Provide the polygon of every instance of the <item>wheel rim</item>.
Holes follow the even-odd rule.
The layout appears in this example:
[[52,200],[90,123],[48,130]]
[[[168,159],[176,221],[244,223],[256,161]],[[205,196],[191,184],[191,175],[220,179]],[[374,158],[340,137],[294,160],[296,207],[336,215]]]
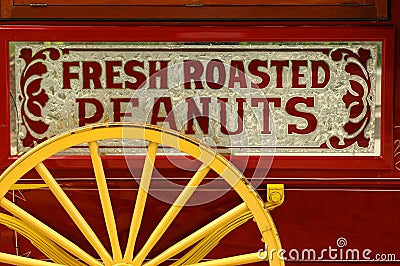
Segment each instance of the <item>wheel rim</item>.
[[[271,217],[262,200],[243,175],[222,156],[194,140],[180,133],[149,125],[125,124],[107,124],[84,127],[66,132],[46,141],[29,151],[8,168],[0,177],[0,206],[25,223],[35,231],[46,236],[53,242],[81,261],[86,265],[151,265],[157,265],[202,239],[207,234],[219,227],[224,226],[232,218],[249,211],[254,218],[262,238],[266,243],[268,253],[274,255],[269,258],[269,264],[275,266],[284,265],[283,261],[276,256],[281,247],[278,235]],[[98,141],[108,139],[123,139],[121,138],[141,139],[148,142],[147,155],[145,159],[142,176],[130,226],[127,247],[125,251],[121,250],[112,206],[102,163],[99,153]],[[82,143],[88,143],[99,195],[112,252],[109,253],[74,204],[68,197],[43,163],[48,158],[61,151]],[[157,147],[161,144],[174,148],[190,155],[200,161],[202,165],[193,176],[152,233],[148,240],[135,256],[133,256],[137,234],[140,229],[141,222],[156,157]],[[236,192],[240,196],[244,203],[183,239],[154,258],[147,259],[148,254],[163,235],[197,187],[210,170],[214,171],[224,179]],[[5,196],[12,186],[31,169],[35,169],[96,252],[100,258],[100,262],[65,237],[59,234],[8,200]],[[260,261],[258,252],[232,257],[197,263],[192,265],[238,265]],[[39,265],[37,260],[27,259],[4,253],[0,253],[0,262],[18,265]]]

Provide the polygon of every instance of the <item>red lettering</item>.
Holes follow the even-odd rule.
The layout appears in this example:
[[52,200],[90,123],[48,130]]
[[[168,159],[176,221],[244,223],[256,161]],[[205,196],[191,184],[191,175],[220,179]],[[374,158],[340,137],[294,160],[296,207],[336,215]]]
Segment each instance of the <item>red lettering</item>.
[[227,110],[226,103],[228,102],[228,98],[218,98],[218,102],[221,104],[220,115],[221,127],[221,131],[223,134],[230,135],[235,135],[239,134],[243,132],[243,128],[244,120],[243,122],[244,108],[244,104],[246,100],[243,98],[236,98],[236,102],[238,103],[237,112],[238,113],[237,118],[237,130],[233,132],[228,130],[227,127]]
[[[174,113],[173,114],[171,99],[168,97],[161,97],[156,99],[153,107],[151,119],[151,124],[155,125],[159,122],[168,122],[171,129],[177,130]],[[166,112],[166,116],[160,116],[160,108],[161,104],[163,104]]]
[[[78,104],[78,108],[79,126],[83,126],[90,123],[95,123],[101,120],[103,116],[104,112],[104,109],[102,103],[98,100],[94,98],[87,98],[83,99],[75,99]],[[90,104],[90,105],[94,106],[95,109],[94,114],[88,117],[86,115],[86,104]]]
[[201,62],[196,60],[184,60],[184,85],[185,89],[191,89],[191,83],[192,79],[194,81],[195,89],[204,89],[201,79],[202,73],[203,75],[204,68]]
[[211,98],[209,97],[203,97],[199,99],[202,104],[203,108],[203,114],[201,114],[199,109],[196,104],[193,98],[187,98],[186,101],[188,105],[187,121],[187,129],[185,130],[185,134],[195,134],[195,132],[193,128],[194,124],[194,119],[196,119],[200,127],[204,134],[208,134],[209,128],[209,103],[211,102]]
[[121,112],[121,103],[131,103],[132,107],[138,107],[139,104],[138,99],[139,98],[112,98],[109,100],[113,103],[114,107],[113,110],[114,118],[114,122],[119,122],[121,121],[121,117],[130,117],[133,115],[130,113]]
[[307,65],[307,61],[303,60],[296,60],[292,61],[292,88],[306,88],[306,84],[304,83],[300,83],[300,78],[304,78],[304,73],[300,73],[300,67],[306,67]]
[[230,88],[234,88],[236,82],[238,82],[240,84],[240,88],[247,88],[244,65],[243,61],[233,60],[231,61],[230,74],[229,83],[228,87]]
[[145,84],[146,80],[146,75],[141,72],[138,71],[134,68],[137,67],[143,69],[144,69],[144,63],[140,61],[134,60],[130,60],[125,64],[124,69],[125,73],[129,76],[135,78],[136,80],[135,82],[125,81],[125,87],[134,90],[142,88]]
[[249,72],[255,76],[260,77],[262,82],[256,83],[251,82],[251,87],[254,88],[258,88],[262,89],[267,87],[270,81],[270,77],[268,73],[259,71],[259,67],[269,68],[268,67],[268,61],[266,60],[264,61],[256,59],[257,60],[252,60],[249,65]]
[[[326,62],[322,61],[313,61],[311,62],[312,70],[312,88],[324,88],[328,83],[330,79],[330,71],[329,66]],[[324,79],[320,84],[319,81],[319,68],[323,68],[322,69],[324,73]]]
[[156,89],[157,87],[156,82],[157,84],[157,78],[161,79],[160,80],[160,89],[168,89],[168,62],[170,61],[159,61],[160,65],[160,69],[157,69],[157,61],[149,61],[149,89]]
[[276,88],[283,88],[283,68],[289,66],[289,61],[287,60],[282,61],[278,61],[272,60],[271,63],[271,67],[276,67]]
[[286,112],[290,115],[297,117],[303,118],[307,120],[307,125],[304,129],[299,128],[296,124],[288,124],[288,134],[294,134],[292,133],[301,134],[307,134],[312,132],[316,129],[317,125],[317,119],[313,114],[299,111],[296,109],[296,105],[301,103],[306,105],[308,107],[314,107],[314,98],[312,97],[305,97],[307,98],[299,97],[294,97],[290,99],[289,99],[286,104]]
[[270,127],[270,104],[271,104],[275,107],[281,107],[281,98],[252,98],[251,101],[251,106],[254,107],[258,107],[259,103],[263,103],[263,129],[260,134],[271,134]]
[[122,89],[122,83],[115,83],[114,78],[115,77],[120,77],[120,72],[118,71],[114,71],[115,69],[113,68],[117,67],[121,67],[122,66],[122,62],[120,61],[107,61],[105,62],[106,66],[106,88],[109,89]]
[[102,68],[99,62],[83,62],[82,70],[83,82],[83,89],[90,89],[91,87],[90,85],[92,80],[94,87],[96,89],[102,88],[101,82],[100,79],[102,72]]
[[79,77],[78,73],[70,72],[71,71],[70,67],[79,67],[79,62],[63,62],[63,88],[66,89],[71,89],[71,79],[79,79]]
[[[207,64],[206,71],[206,82],[209,87],[213,89],[221,89],[224,85],[226,77],[226,72],[225,67],[222,61],[217,59],[213,59]],[[218,77],[218,81],[215,81],[215,70],[217,70],[216,76]]]

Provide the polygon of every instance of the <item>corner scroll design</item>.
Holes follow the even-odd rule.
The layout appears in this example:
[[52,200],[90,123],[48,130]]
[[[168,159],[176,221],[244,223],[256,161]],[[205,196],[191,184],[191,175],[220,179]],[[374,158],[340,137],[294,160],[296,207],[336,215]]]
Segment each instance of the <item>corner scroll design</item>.
[[33,54],[32,49],[28,48],[21,49],[20,56],[25,62],[25,66],[21,74],[20,83],[21,95],[18,97],[21,102],[21,119],[22,117],[21,125],[25,128],[26,134],[24,138],[22,138],[22,143],[24,147],[31,147],[38,143],[42,142],[48,138],[42,135],[47,132],[49,125],[42,120],[42,111],[49,99],[49,97],[41,85],[43,79],[43,75],[47,72],[47,66],[43,63],[47,58],[47,57],[54,61],[59,59],[61,55],[60,51],[54,48],[48,48],[40,50]]
[[370,50],[360,48],[357,53],[354,52],[348,49],[339,49],[332,51],[331,56],[332,60],[337,61],[346,60],[345,70],[350,76],[349,82],[350,86],[346,93],[343,95],[342,100],[344,102],[349,114],[348,122],[343,126],[345,133],[343,136],[332,136],[327,142],[322,144],[320,148],[325,148],[344,149],[356,143],[360,147],[367,148],[371,139],[365,136],[365,131],[371,119],[371,105],[370,101],[371,85],[371,78],[367,69],[367,61],[372,58]]

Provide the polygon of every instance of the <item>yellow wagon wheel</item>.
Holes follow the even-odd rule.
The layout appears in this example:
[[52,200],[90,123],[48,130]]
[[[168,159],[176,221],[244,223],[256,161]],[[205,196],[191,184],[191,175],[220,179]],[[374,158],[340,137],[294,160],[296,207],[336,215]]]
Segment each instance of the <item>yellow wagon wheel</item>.
[[[271,256],[267,258],[271,266],[283,266],[284,262],[277,257],[277,253],[281,248],[278,234],[265,204],[243,175],[222,156],[194,140],[184,135],[174,131],[162,129],[154,126],[133,124],[104,124],[80,128],[66,132],[48,140],[37,146],[21,157],[6,170],[0,177],[0,206],[10,213],[15,217],[2,217],[10,224],[9,228],[16,228],[42,245],[44,250],[51,245],[55,246],[53,250],[46,253],[58,253],[50,257],[53,262],[47,262],[0,252],[0,262],[15,265],[144,265],[148,266],[161,264],[190,247],[199,243],[220,228],[232,226],[232,221],[247,214],[254,219]],[[100,155],[98,141],[109,139],[123,139],[142,139],[148,142],[147,155],[144,163],[142,175],[130,226],[127,247],[125,251],[121,250],[112,206]],[[107,250],[79,211],[43,163],[47,158],[62,151],[83,143],[88,143],[106,226],[111,246],[111,255]],[[193,176],[151,234],[147,241],[134,256],[134,249],[137,236],[140,228],[156,157],[157,149],[159,145],[169,146],[196,158],[203,164]],[[236,192],[244,202],[155,256],[148,258],[149,253],[160,239],[210,170],[212,170],[222,177]],[[71,241],[67,237],[60,234],[6,198],[6,194],[26,173],[32,169],[36,170],[48,187],[99,256],[96,258]],[[260,253],[256,252],[229,257],[192,263],[188,261],[182,264],[201,265],[236,265],[247,264],[260,261]]]

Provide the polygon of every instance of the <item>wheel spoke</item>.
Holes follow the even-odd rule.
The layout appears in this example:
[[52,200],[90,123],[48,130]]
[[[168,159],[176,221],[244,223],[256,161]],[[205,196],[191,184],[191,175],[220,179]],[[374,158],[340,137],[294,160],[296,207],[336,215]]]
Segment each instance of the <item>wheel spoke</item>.
[[84,261],[90,265],[94,265],[101,266],[102,264],[73,243],[37,219],[16,205],[5,198],[0,200],[0,206],[17,217],[21,220],[27,224],[32,228],[46,236],[54,242],[78,258]]
[[24,266],[62,266],[64,265],[48,262],[47,262],[30,258],[19,256],[3,253],[0,252],[0,262],[9,264],[13,265]]
[[256,253],[252,253],[241,255],[230,257],[202,262],[190,265],[194,266],[231,266],[247,264],[263,261],[263,260],[259,258],[263,256],[258,252],[254,252]]
[[245,203],[242,203],[228,212],[216,219],[199,229],[195,232],[183,239],[166,250],[154,258],[144,264],[146,266],[151,266],[158,265],[179,253],[192,245],[205,237],[219,228],[224,226],[241,215],[248,210],[248,209]]
[[100,198],[106,225],[112,249],[113,256],[114,262],[120,262],[122,259],[122,255],[118,237],[117,229],[108,188],[100,155],[99,154],[99,149],[97,141],[89,142],[90,154],[94,170]]
[[82,266],[86,265],[71,255],[47,237],[30,227],[25,223],[21,220],[15,217],[1,213],[0,214],[0,224],[4,225],[10,229],[16,232],[28,240],[44,254],[48,258],[52,260],[53,262],[72,266]]
[[195,190],[200,184],[209,171],[210,169],[208,166],[203,164],[194,175],[167,212],[153,232],[143,247],[134,259],[135,263],[142,264],[144,260],[148,254],[157,242],[162,236],[183,207],[189,199]]
[[194,247],[187,253],[171,266],[185,265],[197,263],[200,261],[216,247],[223,237],[224,237],[233,230],[244,223],[248,221],[251,217],[250,212],[246,212],[241,216],[230,223],[224,226],[219,227],[213,232],[203,239]]
[[43,163],[39,163],[35,168],[44,181],[49,187],[51,191],[60,203],[77,226],[82,233],[93,247],[103,261],[103,262],[108,263],[112,261],[111,257],[89,225],[72,202],[51,174]]
[[132,217],[129,234],[127,245],[123,261],[128,262],[132,261],[133,257],[133,253],[136,241],[137,236],[141,223],[147,197],[154,166],[158,144],[154,142],[149,142],[147,153],[144,164],[140,184]]

